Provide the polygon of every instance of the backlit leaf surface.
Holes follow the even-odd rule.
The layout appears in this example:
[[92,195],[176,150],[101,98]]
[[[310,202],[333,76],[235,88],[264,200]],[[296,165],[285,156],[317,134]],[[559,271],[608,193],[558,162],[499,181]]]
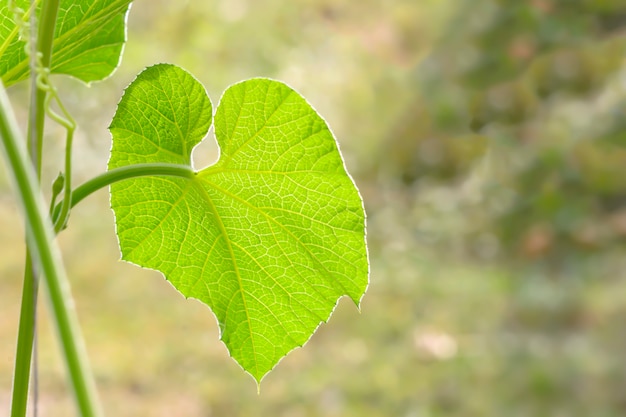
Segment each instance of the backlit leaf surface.
[[[61,0],[53,44],[52,73],[70,75],[87,83],[104,79],[112,73],[119,63],[126,34],[126,16],[131,0]],[[4,5],[0,9],[0,75],[6,87],[28,77],[29,71],[28,58],[24,50],[25,41],[19,39],[19,32],[10,9]],[[17,5],[27,11],[30,4],[29,0],[16,0]],[[41,0],[35,2],[38,15],[41,4]]]
[[[183,294],[206,303],[218,318],[222,338],[234,359],[258,381],[289,351],[307,341],[321,322],[327,321],[339,298],[345,294],[358,304],[368,285],[368,264],[365,240],[365,218],[361,199],[355,186],[347,174],[335,140],[325,122],[300,95],[282,83],[266,79],[252,79],[232,86],[224,93],[215,115],[215,133],[220,149],[220,159],[216,164],[199,171],[193,179],[154,176],[122,181],[111,186],[111,204],[116,216],[117,231],[123,259],[141,266],[158,270]],[[211,104],[201,84],[185,71],[170,65],[157,65],[146,70],[127,88],[110,127],[113,139],[109,169],[131,164],[160,162],[190,165],[192,148],[203,139],[211,124]]]

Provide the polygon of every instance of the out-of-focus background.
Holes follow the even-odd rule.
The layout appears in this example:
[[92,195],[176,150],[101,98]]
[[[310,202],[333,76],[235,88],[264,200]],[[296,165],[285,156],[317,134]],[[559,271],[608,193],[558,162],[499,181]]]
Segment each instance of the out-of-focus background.
[[[626,406],[626,3],[622,0],[307,0],[288,2],[274,0],[136,1],[129,15],[129,39],[120,68],[113,77],[88,89],[73,80],[56,78],[66,103],[80,124],[75,159],[77,184],[105,170],[111,139],[106,129],[123,89],[144,66],[166,61],[185,67],[204,83],[215,104],[227,85],[247,77],[264,76],[284,80],[301,92],[331,124],[366,203],[372,276],[360,313],[343,299],[328,324],[322,326],[306,346],[291,353],[263,382],[259,396],[255,383],[228,357],[209,309],[194,301],[186,301],[158,274],[120,262],[107,193],[103,190],[73,210],[70,227],[60,238],[95,374],[108,415],[115,416],[448,417],[625,416]],[[0,201],[0,416],[7,415],[21,287],[22,222],[3,172]],[[74,413],[56,343],[43,302],[39,343],[40,416],[68,416]],[[62,132],[51,124],[46,144],[46,180],[49,185],[61,166]],[[209,165],[217,153],[211,137],[194,154],[196,167]],[[19,86],[10,91],[23,117],[26,91]]]

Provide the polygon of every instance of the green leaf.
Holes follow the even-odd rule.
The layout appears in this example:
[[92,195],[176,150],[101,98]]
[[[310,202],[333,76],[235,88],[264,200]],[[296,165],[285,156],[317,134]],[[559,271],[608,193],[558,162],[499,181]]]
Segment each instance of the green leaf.
[[[266,79],[252,79],[232,86],[224,93],[215,115],[215,132],[221,153],[218,163],[198,172],[193,179],[153,176],[124,181],[111,185],[111,204],[116,216],[117,231],[123,260],[160,271],[183,295],[205,302],[217,316],[223,341],[236,361],[259,382],[288,352],[306,342],[321,322],[327,321],[340,297],[347,294],[357,305],[368,286],[368,264],[365,237],[365,218],[361,198],[345,168],[335,140],[325,122],[300,95],[282,83]],[[110,127],[113,139],[109,170],[130,164],[159,162],[190,164],[192,148],[202,140],[211,125],[211,104],[202,85],[182,69],[169,65],[157,65],[146,70],[127,88]]]
[[[55,74],[64,74],[72,76],[86,83],[102,80],[110,75],[118,66],[126,36],[126,15],[132,0],[61,0],[53,46],[51,72]],[[19,32],[12,13],[8,7],[1,7],[0,12],[0,75],[4,84],[8,86],[27,78],[29,74],[28,58],[24,50],[25,42],[19,39]],[[16,0],[17,5],[23,9],[28,10],[30,0]],[[38,14],[41,4],[40,0],[36,3]]]

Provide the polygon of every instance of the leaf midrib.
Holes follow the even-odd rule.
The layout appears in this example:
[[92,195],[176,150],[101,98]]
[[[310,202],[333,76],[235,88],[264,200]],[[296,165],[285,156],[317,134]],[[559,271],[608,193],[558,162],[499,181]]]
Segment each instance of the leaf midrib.
[[[240,274],[236,258],[233,250],[232,243],[228,235],[227,230],[221,218],[220,214],[212,200],[211,196],[207,192],[202,185],[199,180],[195,179],[189,179],[205,200],[211,209],[221,234],[224,238],[231,258],[235,274],[237,278],[240,292],[248,326],[256,370],[258,371],[258,357],[257,350],[255,346],[254,337],[252,330],[252,324],[246,300],[241,274]],[[225,316],[228,315],[228,307],[225,312]],[[226,326],[226,317],[224,318],[224,326]]]

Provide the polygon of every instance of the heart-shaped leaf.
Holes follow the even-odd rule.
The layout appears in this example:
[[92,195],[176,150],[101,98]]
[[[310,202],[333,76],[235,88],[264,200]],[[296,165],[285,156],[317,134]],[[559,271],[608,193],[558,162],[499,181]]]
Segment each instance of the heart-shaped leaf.
[[[215,132],[221,153],[218,163],[196,173],[193,179],[153,176],[128,180],[111,185],[111,204],[116,216],[117,232],[123,259],[141,266],[158,270],[183,294],[206,303],[218,318],[222,338],[234,359],[259,382],[288,352],[307,341],[321,322],[327,321],[340,297],[346,295],[358,304],[368,285],[368,264],[365,237],[365,218],[361,198],[346,170],[335,140],[325,122],[300,95],[282,83],[266,79],[252,79],[232,86],[224,93],[215,115]],[[180,68],[169,65],[157,65],[146,70],[127,88],[110,127],[113,139],[109,169],[140,163],[190,164],[192,148],[202,140],[211,125],[211,104],[201,84]]]
[[[119,63],[126,34],[126,15],[132,0],[61,0],[53,45],[51,72],[55,74],[64,74],[72,76],[86,83],[104,79],[112,73]],[[4,84],[8,86],[27,78],[29,73],[29,61],[24,49],[25,41],[19,39],[19,33],[12,11],[7,7],[1,7],[0,12],[0,75]],[[30,0],[16,0],[16,4],[24,10],[29,10]],[[36,2],[36,13],[39,14],[41,0]]]

